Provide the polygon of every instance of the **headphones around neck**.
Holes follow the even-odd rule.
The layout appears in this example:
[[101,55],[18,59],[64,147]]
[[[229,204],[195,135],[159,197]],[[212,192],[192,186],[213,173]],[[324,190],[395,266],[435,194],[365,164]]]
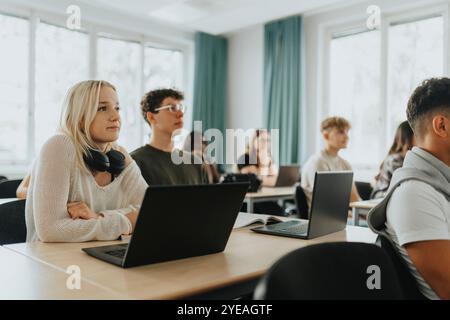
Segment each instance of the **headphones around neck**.
[[114,175],[119,175],[125,168],[125,156],[121,152],[112,149],[108,152],[106,154],[97,150],[89,149],[88,153],[83,156],[86,165],[92,170],[100,172],[108,172]]

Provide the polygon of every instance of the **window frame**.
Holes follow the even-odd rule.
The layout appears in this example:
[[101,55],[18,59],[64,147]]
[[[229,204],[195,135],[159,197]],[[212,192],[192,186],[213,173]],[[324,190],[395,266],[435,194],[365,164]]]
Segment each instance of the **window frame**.
[[34,92],[34,82],[32,86],[32,78],[34,67],[34,59],[30,59],[31,54],[36,52],[30,48],[35,46],[35,38],[33,32],[33,25],[32,16],[27,11],[19,9],[8,11],[1,7],[0,8],[0,15],[24,20],[28,22],[28,42],[29,46],[28,49],[28,53],[27,90],[27,110],[28,114],[27,129],[28,127],[27,138],[26,160],[14,160],[8,161],[0,160],[0,166],[4,164],[8,164],[11,166],[15,166],[23,168],[29,165],[30,154],[30,144],[34,144],[34,137],[30,133],[30,128],[34,127],[34,123],[32,118],[33,114],[34,106],[33,108],[34,99],[31,99],[30,92]]
[[[139,44],[141,52],[139,64],[141,68],[139,76],[139,83],[141,95],[145,93],[144,82],[144,72],[143,68],[145,61],[144,49],[148,46],[168,50],[178,51],[182,53],[183,57],[183,68],[182,89],[185,93],[185,102],[190,105],[192,101],[194,72],[193,68],[191,64],[194,60],[194,41],[173,37],[163,37],[140,31],[131,31],[120,28],[113,28],[102,23],[101,18],[97,21],[90,18],[88,14],[83,19],[82,29],[78,31],[86,33],[89,38],[89,54],[87,63],[89,63],[89,76],[93,79],[97,78],[97,54],[98,38],[102,36],[114,39],[135,42]],[[0,171],[4,174],[23,174],[27,172],[30,166],[36,157],[34,136],[35,132],[35,99],[36,89],[35,85],[36,65],[36,32],[40,21],[59,27],[67,28],[66,23],[67,16],[65,13],[59,14],[52,13],[42,10],[28,9],[16,6],[7,6],[0,3],[0,14],[3,15],[24,19],[29,22],[28,74],[28,129],[27,136],[28,140],[27,151],[27,158],[24,162],[15,160],[7,161],[0,160]],[[146,143],[143,138],[145,130],[145,124],[142,118],[140,122],[141,139],[140,144]],[[185,122],[189,125],[191,122]]]
[[[389,30],[389,26],[423,20],[434,17],[442,16],[444,22],[443,57],[444,75],[450,75],[450,62],[446,58],[450,51],[449,45],[450,41],[449,37],[450,33],[448,29],[450,20],[449,11],[450,4],[440,4],[400,11],[383,14],[382,11],[381,24],[379,30],[381,38],[381,54],[380,69],[381,81],[379,102],[380,100],[380,106],[384,106],[384,114],[388,115],[388,78]],[[330,99],[331,85],[330,81],[331,69],[330,63],[331,55],[331,42],[336,34],[345,34],[357,30],[364,30],[369,31],[366,26],[367,15],[353,16],[343,20],[324,23],[319,26],[319,59],[318,88],[323,88],[316,91],[318,106],[316,113],[316,128],[319,128],[321,120],[327,115],[330,108]],[[390,123],[390,117],[386,116],[381,119],[383,128],[379,143],[384,146],[387,152],[389,146],[392,142],[392,138],[389,133]],[[355,170],[368,171],[374,171],[378,170],[378,165],[371,165],[356,163],[352,166]],[[317,131],[315,142],[316,151],[323,147],[323,142],[320,133]]]

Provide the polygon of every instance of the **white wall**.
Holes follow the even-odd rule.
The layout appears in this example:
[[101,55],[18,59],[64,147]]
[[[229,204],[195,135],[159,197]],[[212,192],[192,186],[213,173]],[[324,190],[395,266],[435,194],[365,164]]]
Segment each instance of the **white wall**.
[[264,33],[262,24],[258,26],[247,28],[235,33],[228,35],[229,45],[228,80],[228,109],[227,128],[239,128],[243,129],[260,128],[263,126],[263,40]]

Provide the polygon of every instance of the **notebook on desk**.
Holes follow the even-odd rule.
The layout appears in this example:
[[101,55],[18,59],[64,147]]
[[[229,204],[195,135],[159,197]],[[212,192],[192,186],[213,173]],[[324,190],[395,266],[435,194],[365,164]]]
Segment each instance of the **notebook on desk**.
[[125,268],[221,252],[224,250],[248,188],[248,183],[231,183],[227,184],[184,186],[151,186],[147,189],[136,224],[135,229],[128,244],[121,244],[81,249],[86,253],[96,258]]
[[244,212],[240,212],[236,220],[233,228],[235,229],[247,227],[254,224],[261,224],[268,225],[288,221],[300,221],[300,219],[290,218],[278,216],[259,214],[248,213]]
[[315,177],[312,201],[309,221],[289,221],[251,229],[253,231],[266,234],[304,239],[312,239],[345,229],[347,222],[349,203],[353,181],[353,172],[317,172]]

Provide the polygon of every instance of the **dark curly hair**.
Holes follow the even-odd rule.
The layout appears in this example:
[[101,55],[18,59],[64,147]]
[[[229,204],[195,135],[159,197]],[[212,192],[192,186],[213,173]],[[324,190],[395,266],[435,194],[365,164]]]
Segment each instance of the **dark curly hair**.
[[154,112],[156,108],[160,107],[163,100],[169,97],[178,100],[184,100],[184,96],[182,92],[172,89],[156,89],[158,90],[153,90],[149,92],[144,95],[141,101],[141,111],[144,119],[148,124],[147,116],[147,112],[158,113],[159,111]]
[[431,116],[434,116],[438,112],[443,112],[450,114],[450,78],[432,78],[427,80],[426,80],[417,88],[409,99],[407,111],[407,118],[410,125],[416,135],[423,136],[425,132]]

